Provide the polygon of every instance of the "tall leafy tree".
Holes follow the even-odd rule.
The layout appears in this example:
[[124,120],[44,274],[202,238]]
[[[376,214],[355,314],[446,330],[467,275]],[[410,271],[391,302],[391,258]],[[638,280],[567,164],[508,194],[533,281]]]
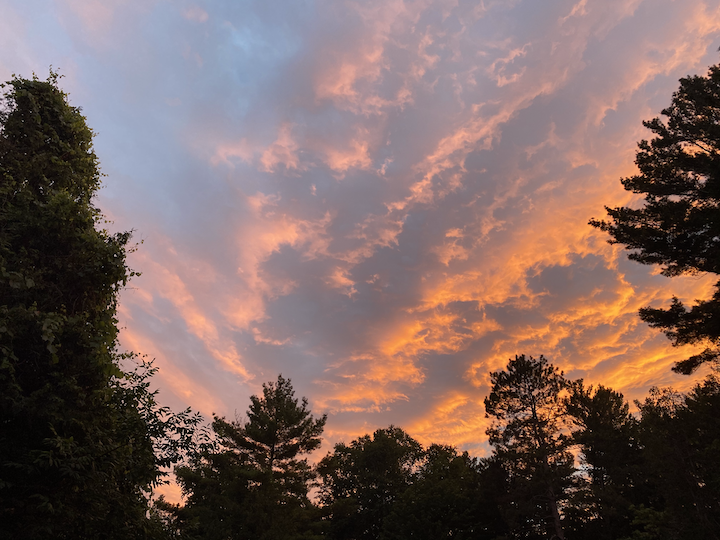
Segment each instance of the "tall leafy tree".
[[314,508],[308,497],[309,488],[315,475],[305,456],[320,446],[326,417],[313,418],[306,398],[296,399],[291,381],[279,375],[277,381],[263,384],[263,396],[252,395],[246,421],[228,421],[224,418],[215,417],[212,427],[215,433],[217,446],[197,453],[189,465],[177,468],[176,474],[187,499],[184,507],[160,506],[176,517],[176,525],[185,537],[211,539],[239,538],[275,540],[312,537],[312,522],[315,518]]
[[100,228],[102,217],[91,201],[101,182],[97,159],[92,150],[92,134],[78,108],[70,106],[53,73],[47,81],[15,78],[5,85],[0,116],[0,538],[139,538],[151,534],[155,527],[148,517],[147,492],[163,477],[161,467],[171,465],[196,419],[187,414],[177,418],[157,405],[154,394],[148,390],[150,372],[125,373],[119,368],[122,357],[117,350],[117,295],[132,274],[124,264],[129,233],[110,234]]
[[334,451],[321,460],[317,468],[322,478],[321,499],[329,513],[330,525],[329,537],[338,539],[375,540],[381,538],[384,522],[393,510],[395,503],[413,483],[417,475],[417,470],[423,459],[423,447],[400,428],[390,426],[359,438],[349,444],[339,443],[335,445]]
[[[610,221],[591,220],[590,224],[611,234],[610,242],[623,244],[631,251],[629,257],[644,264],[660,265],[664,276],[705,273],[720,274],[720,110],[720,66],[711,66],[707,76],[694,76],[681,79],[679,90],[673,94],[671,105],[661,112],[665,119],[656,118],[642,123],[656,135],[650,141],[640,140],[636,161],[640,173],[622,180],[625,189],[645,196],[644,205],[640,208],[620,207],[606,208]],[[720,355],[720,280],[712,297],[697,301],[689,309],[676,297],[667,309],[645,307],[640,310],[640,317],[654,327],[661,329],[675,345],[698,344],[707,346],[702,352],[676,364],[675,371],[689,374],[704,362],[717,361]]]
[[509,484],[507,506],[508,518],[514,522],[516,536],[532,538],[554,537],[563,540],[564,536],[561,507],[567,496],[574,472],[573,457],[569,451],[570,439],[563,433],[568,423],[564,400],[569,384],[561,371],[549,364],[542,355],[537,359],[520,355],[510,360],[505,370],[490,373],[491,392],[484,402],[487,416],[494,420],[486,431],[497,459],[507,471]]
[[382,535],[383,540],[403,540],[407,538],[433,540],[440,538],[449,538],[473,540],[492,540],[507,532],[498,504],[497,490],[492,479],[491,465],[487,461],[471,458],[467,452],[461,454],[453,447],[434,444],[427,448],[413,484],[399,496],[390,513],[384,520]]

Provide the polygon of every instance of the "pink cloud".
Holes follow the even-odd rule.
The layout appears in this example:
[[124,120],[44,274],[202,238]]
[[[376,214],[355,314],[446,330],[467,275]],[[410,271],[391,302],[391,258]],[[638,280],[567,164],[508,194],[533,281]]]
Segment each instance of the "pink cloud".
[[298,154],[299,150],[298,143],[292,138],[292,124],[285,123],[280,126],[277,139],[267,148],[263,152],[260,158],[261,170],[268,172],[272,172],[278,165],[282,165],[288,170],[293,169],[297,169],[301,167]]
[[[99,201],[120,226],[137,229],[147,240],[130,261],[143,274],[122,297],[123,344],[157,357],[162,385],[176,402],[223,414],[244,409],[250,393],[282,371],[320,412],[330,411],[329,438],[352,437],[393,422],[421,438],[486,452],[482,406],[488,370],[501,368],[514,353],[543,354],[569,372],[640,397],[650,384],[690,384],[668,372],[671,363],[685,354],[637,319],[638,307],[665,304],[672,293],[690,301],[707,295],[708,281],[693,279],[668,280],[626,260],[625,252],[586,224],[590,217],[603,217],[603,206],[634,204],[638,199],[623,190],[618,179],[633,173],[634,142],[649,135],[640,122],[659,113],[682,77],[716,61],[720,8],[717,1],[567,0],[535,10],[530,2],[383,1],[321,2],[312,8],[269,3],[237,11],[223,4],[173,5],[147,2],[59,2],[58,38],[47,37],[74,60],[72,87],[99,133],[97,151],[109,177]],[[44,30],[17,5],[1,23],[0,42],[27,66],[44,57],[32,37]],[[0,70],[20,70],[8,55],[0,57]]]

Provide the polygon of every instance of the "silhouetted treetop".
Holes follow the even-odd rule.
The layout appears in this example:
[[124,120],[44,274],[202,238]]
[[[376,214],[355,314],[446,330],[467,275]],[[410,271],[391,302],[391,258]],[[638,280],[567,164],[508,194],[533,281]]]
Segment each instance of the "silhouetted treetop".
[[[656,118],[642,123],[656,135],[651,141],[640,140],[635,160],[641,174],[622,179],[625,189],[643,195],[645,199],[641,208],[620,207],[607,209],[609,221],[592,219],[589,224],[611,234],[610,242],[624,244],[630,251],[629,258],[645,264],[659,265],[666,276],[701,273],[720,274],[720,65],[709,68],[708,76],[692,76],[680,80],[680,88],[673,95],[671,105],[661,112],[665,119]],[[668,309],[644,308],[640,310],[640,317],[654,327],[662,329],[674,345],[693,344],[706,344],[707,348],[702,352],[678,363],[674,369],[679,372],[689,374],[704,362],[717,360],[720,354],[720,281],[712,298],[699,300],[689,309],[675,297]]]

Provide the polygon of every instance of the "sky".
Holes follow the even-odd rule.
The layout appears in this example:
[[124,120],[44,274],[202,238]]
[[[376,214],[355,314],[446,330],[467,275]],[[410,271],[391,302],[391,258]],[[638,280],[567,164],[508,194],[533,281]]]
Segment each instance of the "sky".
[[394,423],[422,442],[450,443],[477,456],[488,454],[483,399],[489,392],[489,371],[502,369],[515,354],[543,355],[570,377],[612,387],[631,399],[642,399],[653,384],[687,389],[700,378],[675,375],[670,366],[694,351],[672,348],[665,336],[638,320],[640,306],[665,307],[673,294],[687,302],[708,296],[713,280],[708,276],[665,278],[654,268],[629,261],[622,246],[607,244],[607,235],[587,225],[589,218],[604,218],[604,206],[639,205],[638,196],[624,191],[619,179],[633,174],[636,143],[650,134],[641,124],[668,106],[681,77],[705,73],[720,55],[720,0],[282,0],[0,0],[0,80],[58,70],[72,105],[79,106],[96,135],[95,149],[106,177],[96,201],[116,232],[132,229],[137,247],[127,260],[140,273],[122,293],[119,310],[122,348],[154,357],[161,402],[179,410],[189,406],[207,416],[243,417],[251,396],[282,372],[317,415],[328,413],[324,449]]

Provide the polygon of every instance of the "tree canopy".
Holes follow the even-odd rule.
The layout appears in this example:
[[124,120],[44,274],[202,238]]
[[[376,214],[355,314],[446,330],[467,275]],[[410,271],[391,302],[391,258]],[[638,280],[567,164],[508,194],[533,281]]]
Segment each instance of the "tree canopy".
[[547,530],[561,540],[564,536],[559,504],[564,500],[574,471],[573,458],[569,451],[569,440],[563,430],[568,421],[563,400],[569,385],[563,374],[542,356],[536,359],[531,356],[519,355],[509,361],[506,369],[490,373],[492,385],[490,394],[485,400],[486,415],[493,418],[493,422],[486,432],[494,449],[495,454],[509,473],[510,491],[518,515],[514,516],[518,527],[527,529],[535,534],[542,535]]
[[65,94],[58,87],[58,77],[52,73],[47,81],[15,78],[5,85],[0,117],[0,426],[0,536],[11,538],[129,538],[149,536],[156,526],[148,517],[148,491],[162,479],[164,467],[174,463],[198,419],[186,412],[178,417],[158,406],[147,382],[153,368],[139,365],[139,371],[122,372],[121,361],[131,362],[132,355],[121,355],[117,349],[117,295],[132,275],[125,262],[130,233],[111,234],[100,228],[102,217],[91,201],[101,182],[98,161],[92,149],[92,133],[79,109],[70,105]]
[[326,417],[314,418],[308,407],[308,400],[295,398],[291,381],[279,375],[276,381],[263,384],[263,396],[252,395],[246,422],[237,421],[229,422],[223,418],[215,417],[212,427],[215,434],[216,446],[196,453],[189,464],[175,469],[178,480],[187,498],[183,506],[160,504],[161,508],[173,516],[177,527],[187,538],[246,538],[274,540],[311,537],[310,522],[314,508],[307,495],[315,473],[304,456],[319,447]]
[[[673,94],[671,105],[660,112],[666,119],[655,118],[642,123],[656,135],[653,139],[639,141],[636,163],[641,173],[621,180],[625,189],[645,196],[644,205],[640,208],[622,207],[606,208],[610,221],[591,220],[590,224],[611,234],[611,243],[624,244],[630,251],[629,258],[644,264],[660,265],[665,276],[703,273],[720,274],[720,128],[720,66],[711,66],[707,76],[694,76],[681,79],[678,91]],[[696,301],[689,309],[676,296],[668,309],[646,307],[640,310],[640,317],[652,326],[663,330],[674,345],[695,344],[707,345],[704,351],[676,364],[675,371],[689,374],[704,362],[715,361],[720,357],[720,280],[711,298]]]
[[371,435],[362,436],[349,444],[339,443],[335,445],[334,451],[321,460],[317,467],[322,479],[321,499],[332,516],[330,534],[331,538],[354,538],[368,540],[379,538],[383,528],[383,522],[391,513],[394,503],[412,484],[416,476],[416,469],[423,457],[422,446],[399,427],[391,426],[385,429],[378,429]]

